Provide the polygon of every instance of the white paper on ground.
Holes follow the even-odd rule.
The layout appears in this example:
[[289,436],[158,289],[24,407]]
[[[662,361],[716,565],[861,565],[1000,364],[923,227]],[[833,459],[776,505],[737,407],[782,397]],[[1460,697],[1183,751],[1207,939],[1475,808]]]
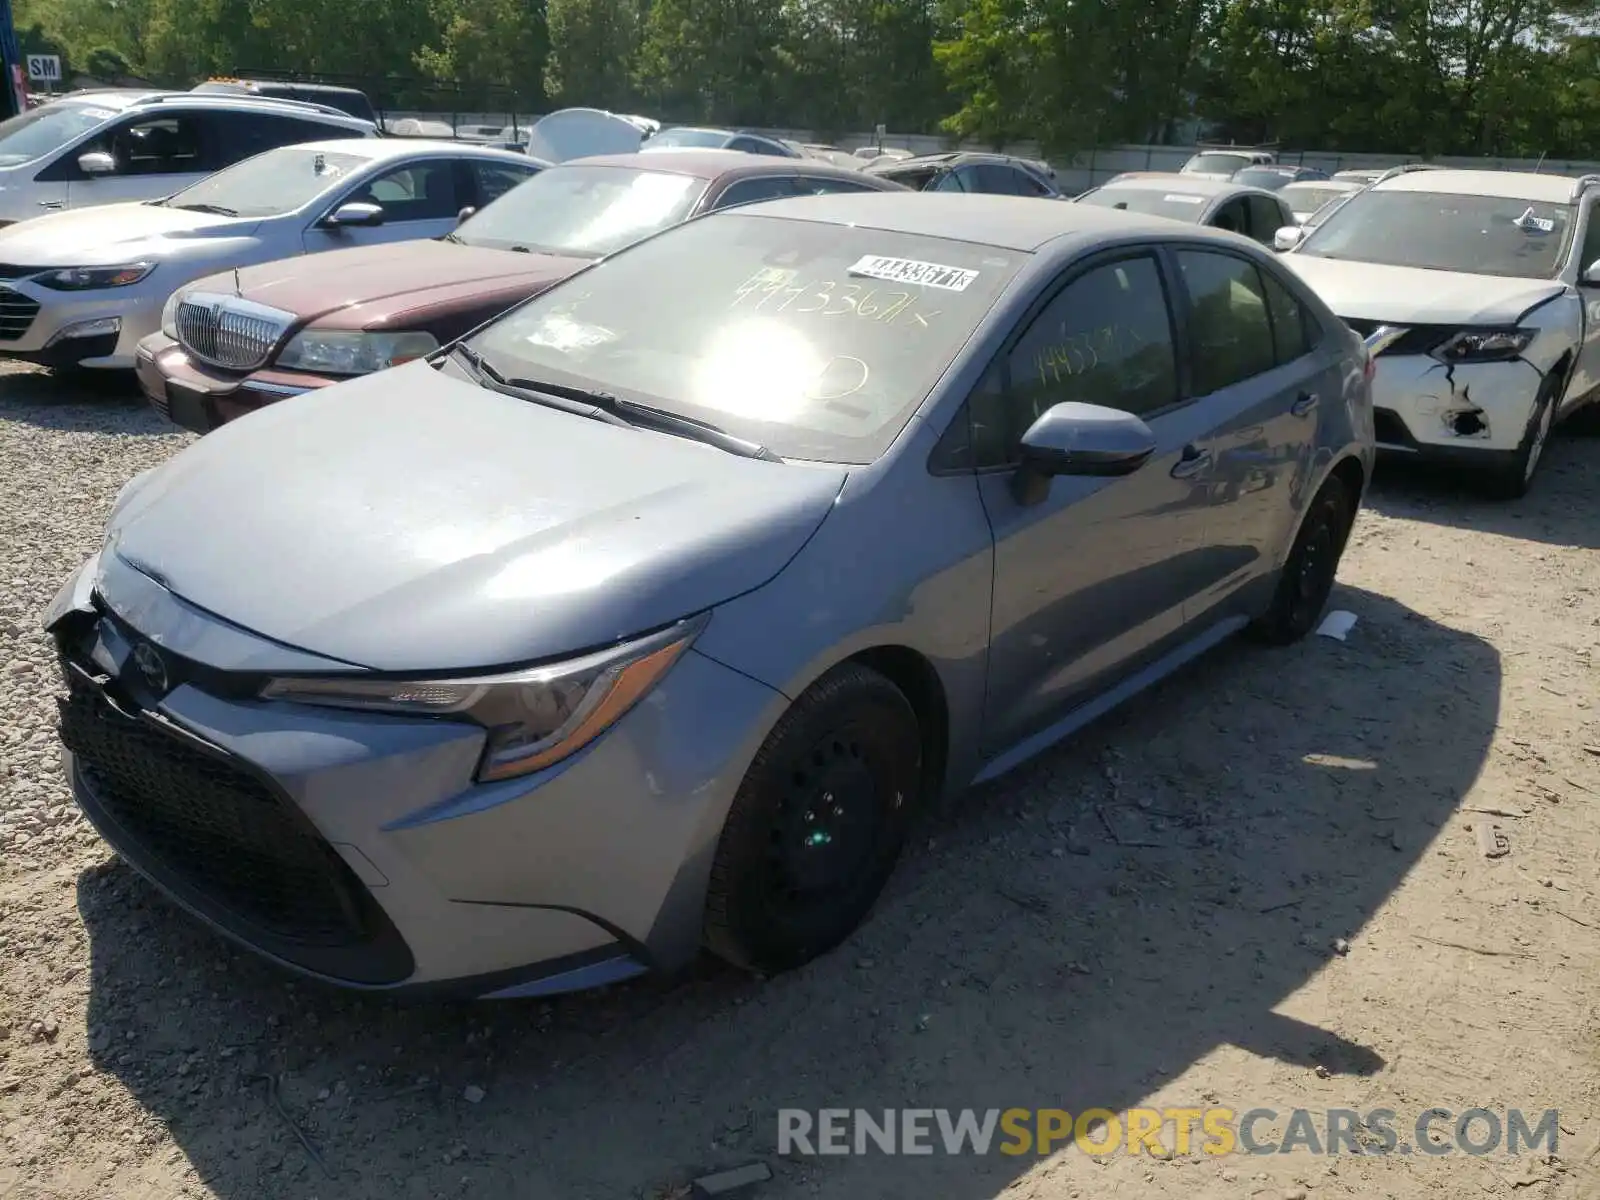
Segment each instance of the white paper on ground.
[[1329,613],[1315,631],[1317,635],[1345,641],[1348,634],[1357,622],[1356,614],[1343,610],[1336,610]]

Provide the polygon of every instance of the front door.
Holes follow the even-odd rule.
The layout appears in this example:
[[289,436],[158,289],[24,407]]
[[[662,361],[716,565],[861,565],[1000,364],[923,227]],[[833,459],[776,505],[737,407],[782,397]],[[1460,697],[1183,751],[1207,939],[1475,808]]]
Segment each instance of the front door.
[[1320,407],[1336,405],[1344,387],[1336,365],[1312,355],[1307,312],[1286,285],[1244,256],[1223,251],[1179,249],[1174,254],[1187,315],[1191,386],[1207,422],[1206,436],[1213,449],[1212,511],[1207,526],[1205,587],[1194,608],[1197,616],[1255,578],[1271,571],[1288,537],[1303,487],[1309,479]]
[[[304,231],[303,242],[307,253],[408,240],[442,237],[454,229],[461,209],[471,203],[472,187],[463,185],[464,165],[455,159],[437,158],[400,163],[348,189]],[[345,203],[376,203],[385,213],[380,225],[330,227],[322,219]]]
[[1570,402],[1578,400],[1600,386],[1600,286],[1586,285],[1580,281],[1590,265],[1600,261],[1600,200],[1592,192],[1583,202],[1577,254],[1578,295],[1582,305],[1582,342],[1571,380],[1566,392],[1566,399]]
[[[989,684],[984,728],[986,752],[996,753],[1047,726],[1084,698],[1173,640],[1183,627],[1185,605],[1196,589],[1195,556],[1202,549],[1209,471],[1198,407],[1180,402],[1168,279],[1153,252],[1098,261],[1074,273],[1034,316],[968,403],[980,491],[995,541]],[[1012,491],[1017,444],[1024,431],[1051,405],[1068,401],[1102,404],[1145,416],[1158,440],[1155,456],[1134,474],[1118,478],[1057,477],[1038,503],[1023,503]]]

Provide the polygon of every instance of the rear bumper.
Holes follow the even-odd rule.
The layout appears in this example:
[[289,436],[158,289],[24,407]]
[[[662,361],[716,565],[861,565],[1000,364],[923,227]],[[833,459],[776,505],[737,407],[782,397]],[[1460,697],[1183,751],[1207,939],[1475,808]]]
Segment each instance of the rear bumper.
[[142,339],[137,348],[133,365],[142,390],[152,407],[175,423],[202,434],[273,403],[340,382],[332,378],[302,373],[265,369],[248,374],[230,373],[196,361],[174,340],[158,332]]

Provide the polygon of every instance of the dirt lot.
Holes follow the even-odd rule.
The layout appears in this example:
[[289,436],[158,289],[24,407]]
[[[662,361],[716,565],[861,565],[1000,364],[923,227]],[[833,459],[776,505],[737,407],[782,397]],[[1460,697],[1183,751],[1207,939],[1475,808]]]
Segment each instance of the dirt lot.
[[[186,444],[139,407],[21,372],[0,380],[0,1196],[22,1197],[586,1198],[684,1196],[680,1183],[707,1169],[765,1159],[775,1174],[758,1197],[1185,1197],[1593,1197],[1600,1193],[1600,901],[1595,884],[1600,812],[1600,514],[1600,440],[1557,439],[1534,497],[1510,506],[1477,501],[1434,479],[1385,480],[1359,523],[1333,604],[1360,616],[1347,643],[1317,637],[1284,652],[1232,644],[1059,751],[983,791],[924,831],[871,921],[847,946],[803,972],[761,983],[708,964],[689,978],[540,1003],[402,1008],[297,985],[199,930],[119,864],[72,812],[54,753],[51,658],[35,619],[69,569],[91,550],[122,481]],[[1401,1140],[1424,1108],[1561,1110],[1557,1155],[1092,1157],[1073,1149],[1049,1156],[780,1158],[775,1152],[778,1108],[1140,1106],[1395,1109]],[[1486,858],[1474,825],[1499,825],[1511,852]],[[1257,1127],[1269,1144],[1284,1123]]]

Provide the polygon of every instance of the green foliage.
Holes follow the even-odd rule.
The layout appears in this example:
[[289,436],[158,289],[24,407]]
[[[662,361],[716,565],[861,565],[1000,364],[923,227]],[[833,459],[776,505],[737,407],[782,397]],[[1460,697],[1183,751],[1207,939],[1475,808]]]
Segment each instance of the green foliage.
[[1334,149],[1439,154],[1600,156],[1600,35],[1594,35],[1600,0],[962,0],[344,0],[15,0],[19,40],[30,53],[61,53],[68,70],[178,84],[239,70],[275,69],[363,79],[380,103],[460,109],[586,105],[645,112],[670,120],[843,132],[884,124],[898,132],[946,132],[999,145],[1029,139],[1058,154],[1118,141],[1159,140],[1191,132],[1201,117],[1225,138]]

